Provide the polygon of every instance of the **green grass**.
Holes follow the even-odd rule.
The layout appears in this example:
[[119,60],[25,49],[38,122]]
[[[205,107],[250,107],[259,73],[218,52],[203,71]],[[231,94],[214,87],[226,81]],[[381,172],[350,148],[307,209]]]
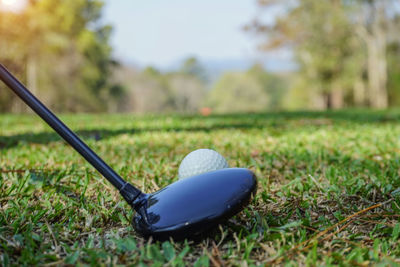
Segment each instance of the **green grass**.
[[62,264],[145,265],[198,266],[227,265],[338,265],[400,265],[400,257],[400,198],[397,190],[400,186],[400,111],[380,112],[350,110],[326,113],[311,112],[293,113],[245,114],[206,117],[194,116],[73,115],[61,116],[98,153],[125,178],[146,192],[154,191],[176,180],[179,163],[188,152],[200,148],[212,148],[224,155],[231,166],[251,168],[259,178],[257,195],[245,210],[218,228],[207,238],[196,242],[189,240],[183,242],[146,240],[137,235],[130,225],[132,211],[108,182],[34,115],[0,115],[0,260],[3,265],[58,265]]

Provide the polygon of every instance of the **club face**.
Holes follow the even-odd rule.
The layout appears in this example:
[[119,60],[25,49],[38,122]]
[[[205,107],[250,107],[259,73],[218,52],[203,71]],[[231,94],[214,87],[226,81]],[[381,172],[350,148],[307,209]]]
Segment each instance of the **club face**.
[[198,235],[237,213],[247,204],[256,188],[256,176],[250,170],[239,168],[228,168],[199,175],[180,180],[155,193],[146,195],[141,208],[136,214],[133,220],[133,226],[142,236],[152,236],[158,239],[163,239],[171,237],[175,239],[181,239]]

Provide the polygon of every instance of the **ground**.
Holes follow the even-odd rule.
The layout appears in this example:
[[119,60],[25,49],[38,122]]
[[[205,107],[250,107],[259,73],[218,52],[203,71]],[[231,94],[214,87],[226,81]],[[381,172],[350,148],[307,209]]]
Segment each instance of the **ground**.
[[249,206],[242,212],[210,233],[203,240],[169,241],[160,242],[138,236],[130,225],[131,210],[112,186],[35,115],[0,115],[0,260],[3,265],[23,265],[102,264],[106,265],[129,264],[185,266],[260,265],[335,265],[352,266],[400,264],[400,222],[400,156],[400,111],[375,112],[362,110],[351,110],[338,112],[312,112],[192,116],[76,115],[61,116],[88,144],[125,178],[145,192],[152,192],[176,180],[179,163],[188,152],[200,148],[212,148],[226,157],[230,166],[251,168],[258,177],[258,191]]

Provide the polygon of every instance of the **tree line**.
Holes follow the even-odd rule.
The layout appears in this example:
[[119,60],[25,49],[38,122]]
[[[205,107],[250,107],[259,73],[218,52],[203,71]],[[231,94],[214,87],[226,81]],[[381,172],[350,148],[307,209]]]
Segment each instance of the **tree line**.
[[[279,106],[282,89],[278,78],[265,72],[261,66],[254,66],[250,71],[225,73],[218,81],[210,81],[207,71],[196,58],[188,58],[182,63],[181,67],[174,71],[162,72],[153,67],[142,69],[136,69],[122,64],[113,59],[110,38],[112,27],[102,23],[101,18],[104,3],[99,0],[76,0],[72,1],[54,0],[30,0],[27,6],[19,13],[0,11],[0,62],[9,68],[27,87],[53,110],[60,112],[120,112],[159,113],[170,112],[195,113],[205,106],[221,112],[260,111]],[[25,112],[30,110],[11,92],[0,83],[0,112]]]
[[[270,9],[281,10],[280,15],[272,22],[266,23],[261,15],[244,27],[250,38],[264,38],[260,46],[261,51],[292,50],[297,68],[289,73],[269,73],[258,63],[247,70],[222,73],[216,80],[211,80],[207,69],[195,58],[187,58],[178,69],[164,72],[152,67],[138,69],[124,65],[113,59],[110,41],[113,26],[104,24],[101,19],[104,3],[99,0],[30,0],[25,9],[17,13],[0,11],[0,61],[19,77],[35,95],[57,112],[123,112],[156,113],[170,112],[195,113],[206,106],[216,112],[255,112],[288,109],[335,109],[347,107],[362,107],[383,108],[400,105],[400,4],[394,0],[259,0],[257,4],[262,14],[270,15]],[[29,109],[0,83],[0,112],[25,112]]]
[[260,16],[245,27],[247,31],[258,36],[263,36],[264,40],[260,46],[261,50],[291,49],[294,53],[298,69],[287,97],[289,106],[296,108],[342,108],[346,106],[360,106],[376,108],[384,108],[400,104],[400,15],[400,3],[396,0],[270,0],[258,0],[259,9],[266,11],[273,9],[282,11],[273,23],[265,23]]
[[287,90],[288,83],[285,76],[267,73],[261,65],[257,64],[245,71],[238,71],[224,72],[216,81],[210,81],[207,69],[195,58],[187,58],[176,71],[162,72],[152,67],[141,70],[136,70],[123,65],[116,70],[116,80],[126,88],[125,95],[117,105],[114,111],[119,112],[157,113],[168,112],[191,113],[199,112],[203,108],[208,108],[218,113],[237,112],[256,112],[280,109],[283,104],[283,97]]

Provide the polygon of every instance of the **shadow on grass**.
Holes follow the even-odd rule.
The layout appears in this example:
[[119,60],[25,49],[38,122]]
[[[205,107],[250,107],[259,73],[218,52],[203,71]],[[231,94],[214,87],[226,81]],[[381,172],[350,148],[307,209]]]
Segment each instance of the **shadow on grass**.
[[[174,128],[163,127],[157,128],[125,128],[113,130],[107,129],[80,130],[74,131],[78,136],[84,139],[92,139],[97,141],[124,134],[137,134],[145,132],[209,132],[224,129],[241,129],[260,128],[264,127],[260,125],[240,124],[234,124],[230,125],[224,125],[204,127],[190,127]],[[41,132],[33,134],[31,133],[20,134],[9,136],[0,136],[0,149],[7,149],[16,146],[20,143],[41,144],[46,144],[62,140],[62,139],[57,133],[47,132]]]
[[[314,112],[310,111],[296,112],[247,113],[220,115],[212,115],[208,117],[202,117],[198,115],[170,115],[172,119],[182,120],[186,125],[167,125],[156,127],[132,128],[124,128],[116,129],[104,128],[88,130],[77,130],[76,133],[81,137],[85,139],[93,139],[97,141],[124,134],[138,134],[146,132],[208,132],[227,129],[259,129],[267,127],[274,129],[276,134],[279,135],[279,131],[286,130],[288,121],[299,122],[291,128],[303,126],[320,126],[338,123],[368,124],[387,123],[394,123],[400,121],[400,110],[384,111],[356,110],[344,110],[342,111]],[[16,146],[20,143],[41,144],[47,144],[51,142],[60,141],[61,139],[55,132],[45,132],[36,133],[27,133],[8,136],[0,136],[0,149],[7,149]],[[159,116],[158,119],[168,118],[168,116]],[[146,120],[146,118],[139,118],[139,120]],[[191,125],[187,125],[188,121]]]

